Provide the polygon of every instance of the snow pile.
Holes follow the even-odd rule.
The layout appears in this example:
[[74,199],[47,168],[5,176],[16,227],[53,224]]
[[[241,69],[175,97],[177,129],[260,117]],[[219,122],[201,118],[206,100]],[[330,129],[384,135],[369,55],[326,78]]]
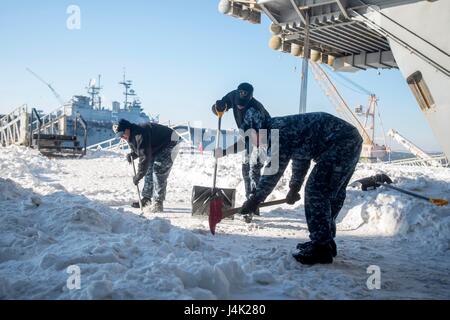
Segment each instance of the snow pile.
[[[37,206],[30,199],[37,196],[30,191],[24,190],[11,181],[0,178],[0,190],[9,190],[7,197],[3,192],[0,213],[0,298],[59,299],[108,299],[157,299],[202,299],[229,298],[231,291],[251,280],[245,274],[238,263],[231,259],[222,259],[211,245],[200,239],[194,232],[173,227],[169,221],[157,218],[148,220],[94,203],[83,197],[60,193],[43,196],[41,205]],[[68,278],[67,269],[75,265],[82,270],[81,281],[90,284],[77,292],[68,290],[66,284]]]
[[[62,186],[47,178],[51,175],[63,173],[58,160],[47,159],[30,150],[12,147],[1,155],[2,175],[9,175],[43,193],[37,194],[8,179],[0,178],[0,299],[10,298],[47,299],[103,299],[107,298],[122,299],[204,299],[229,298],[231,292],[251,280],[251,275],[247,277],[236,260],[223,258],[212,246],[201,239],[193,232],[175,227],[168,220],[157,218],[151,220],[140,218],[121,209],[116,210],[89,199],[82,195],[74,195],[62,190]],[[82,270],[81,281],[89,285],[73,292],[67,289],[67,269],[75,264]]]
[[[398,236],[414,242],[420,246],[431,246],[435,249],[444,251],[450,249],[450,210],[448,206],[440,207],[433,205],[426,201],[408,196],[393,190],[381,187],[375,191],[363,192],[350,188],[343,212],[341,212],[339,229],[358,229],[362,233],[375,235]],[[393,180],[397,187],[415,192],[430,197],[448,199],[450,194],[450,169],[400,167],[375,164],[371,165],[359,166],[353,179],[370,176],[382,172],[387,173]]]
[[[195,155],[179,155],[170,176],[164,213],[138,217],[139,210],[131,209],[128,204],[136,198],[136,190],[132,182],[132,169],[119,153],[95,152],[82,159],[48,159],[29,149],[10,147],[0,151],[0,299],[238,299],[405,298],[432,297],[449,298],[448,268],[450,260],[447,254],[450,240],[450,209],[433,206],[422,201],[388,190],[365,192],[349,188],[348,197],[338,221],[338,257],[332,266],[303,267],[290,257],[297,242],[307,240],[308,235],[302,201],[295,206],[280,206],[265,210],[253,223],[245,225],[239,217],[218,224],[216,237],[209,235],[208,221],[190,216],[190,198],[193,185],[210,186],[212,181],[213,163],[212,158]],[[354,180],[383,171],[393,178],[400,187],[446,199],[450,193],[450,171],[446,169],[419,169],[377,165],[359,165]],[[218,185],[237,189],[237,206],[244,201],[244,188],[241,174],[240,155],[220,159]],[[383,271],[383,291],[369,291],[366,286],[367,266],[379,264]],[[290,174],[289,169],[269,199],[282,198],[287,192]],[[73,289],[74,270],[80,270],[79,287]]]

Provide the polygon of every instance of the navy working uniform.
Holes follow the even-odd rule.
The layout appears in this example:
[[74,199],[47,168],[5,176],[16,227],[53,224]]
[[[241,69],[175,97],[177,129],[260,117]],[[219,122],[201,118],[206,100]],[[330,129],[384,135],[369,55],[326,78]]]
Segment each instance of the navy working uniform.
[[178,152],[179,137],[173,129],[156,123],[150,123],[142,125],[129,123],[130,135],[128,142],[132,152],[127,157],[129,162],[139,157],[139,163],[137,173],[133,180],[134,184],[138,184],[141,179],[145,177],[145,183],[142,191],[143,203],[145,205],[151,204],[152,199],[154,201],[152,211],[163,211],[163,202],[165,201],[167,184],[167,180],[173,164]]
[[[238,129],[243,130],[244,117],[249,109],[254,109],[267,120],[270,119],[270,115],[261,103],[253,97],[253,87],[247,83],[242,83],[237,89],[230,92],[220,100],[219,99],[212,108],[213,113],[217,115],[218,112],[226,112],[232,109],[233,113]],[[256,187],[261,175],[261,170],[263,167],[263,163],[257,153],[257,148],[253,148],[246,138],[245,143],[245,155],[242,167],[242,171],[245,187],[246,197],[248,199]],[[236,145],[233,149],[237,149]]]
[[305,186],[305,213],[310,235],[311,243],[303,247],[304,251],[295,256],[301,263],[329,263],[333,261],[328,252],[331,246],[331,254],[335,256],[336,219],[343,205],[346,195],[346,188],[351,178],[359,160],[363,139],[355,127],[341,119],[327,113],[318,112],[282,117],[272,118],[269,125],[265,127],[256,120],[258,116],[248,114],[244,126],[255,129],[279,129],[279,146],[270,145],[272,163],[275,156],[279,158],[279,168],[275,175],[263,175],[258,184],[255,192],[245,204],[242,213],[250,212],[267,198],[273,190],[282,176],[290,160],[292,160],[292,175],[289,185],[288,203],[292,204],[300,199],[299,192],[313,159],[315,165]]

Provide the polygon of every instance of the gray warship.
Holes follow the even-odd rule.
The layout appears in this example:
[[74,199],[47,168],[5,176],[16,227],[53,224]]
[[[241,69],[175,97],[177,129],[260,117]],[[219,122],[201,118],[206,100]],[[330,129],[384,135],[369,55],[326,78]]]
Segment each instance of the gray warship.
[[[100,94],[102,88],[100,84],[101,77],[99,76],[98,82],[93,79],[89,82],[87,89],[87,95],[79,95],[73,96],[69,102],[64,105],[64,112],[67,117],[66,131],[72,132],[75,128],[74,127],[76,116],[80,114],[87,123],[88,130],[87,137],[87,144],[92,145],[115,137],[111,129],[113,124],[121,119],[125,119],[131,122],[140,124],[151,122],[158,122],[158,118],[150,118],[144,111],[140,101],[136,93],[132,88],[132,80],[126,80],[125,74],[123,80],[118,83],[124,87],[124,100],[122,104],[117,101],[113,101],[111,107],[109,108],[103,106]],[[81,130],[81,128],[77,128],[76,133],[77,137],[82,137],[84,133]]]

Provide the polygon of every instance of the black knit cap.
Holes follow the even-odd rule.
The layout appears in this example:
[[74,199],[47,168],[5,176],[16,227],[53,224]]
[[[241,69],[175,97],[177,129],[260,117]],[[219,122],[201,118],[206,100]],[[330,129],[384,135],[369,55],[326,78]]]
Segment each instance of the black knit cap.
[[236,98],[237,98],[237,105],[240,106],[246,107],[253,98],[253,93],[254,89],[253,86],[248,83],[241,83],[238,87]]
[[130,129],[132,125],[130,122],[125,119],[121,119],[118,124],[118,131],[125,131],[126,129]]
[[113,125],[113,130],[116,134],[118,137],[122,136],[126,129],[130,129],[132,125],[130,122],[124,119],[121,119],[117,124]]
[[253,95],[254,89],[252,85],[248,83],[242,83],[238,86],[238,90],[242,90],[247,92],[251,95]]

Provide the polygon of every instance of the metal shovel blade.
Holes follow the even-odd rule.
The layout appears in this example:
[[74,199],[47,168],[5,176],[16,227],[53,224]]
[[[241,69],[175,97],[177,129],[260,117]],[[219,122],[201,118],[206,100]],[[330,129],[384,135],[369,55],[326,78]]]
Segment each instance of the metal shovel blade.
[[192,216],[209,216],[210,212],[210,202],[217,197],[221,198],[223,202],[223,208],[226,209],[235,207],[235,203],[236,189],[229,189],[219,188],[213,189],[209,187],[198,186],[194,186],[193,188],[191,200],[192,208]]
[[224,202],[222,197],[216,197],[210,201],[209,216],[209,222],[210,230],[213,235],[215,235],[216,225],[221,222],[222,218],[222,211]]
[[372,190],[376,189],[379,187],[384,184],[391,184],[394,182],[385,174],[377,174],[377,175],[361,179],[356,181],[350,185],[356,187],[360,186],[362,191]]

